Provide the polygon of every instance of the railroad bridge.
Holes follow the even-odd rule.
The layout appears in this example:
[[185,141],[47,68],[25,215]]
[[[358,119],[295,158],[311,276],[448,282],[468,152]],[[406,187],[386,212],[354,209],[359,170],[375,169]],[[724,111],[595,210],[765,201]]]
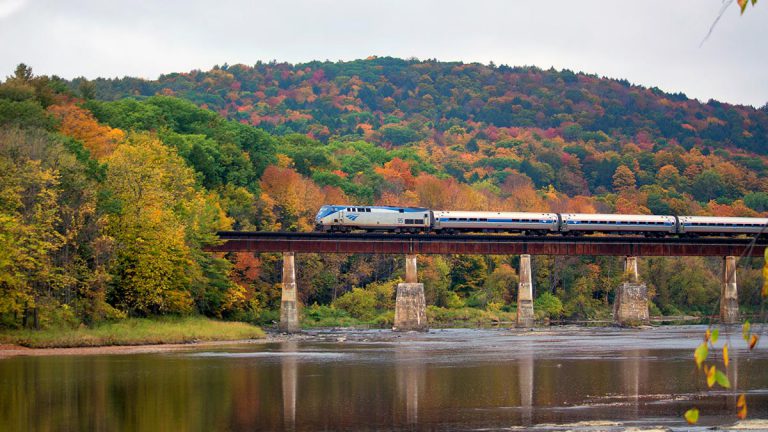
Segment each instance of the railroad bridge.
[[530,255],[609,256],[625,256],[625,282],[618,288],[614,306],[614,319],[618,324],[631,325],[649,322],[647,286],[638,278],[637,257],[648,256],[713,256],[722,257],[720,317],[722,323],[735,323],[739,318],[737,295],[736,270],[737,257],[763,256],[768,240],[747,238],[649,238],[633,236],[584,236],[578,237],[556,236],[483,235],[441,235],[419,234],[405,235],[364,233],[350,234],[224,231],[217,234],[223,243],[208,249],[217,252],[282,252],[283,258],[281,315],[280,327],[283,331],[294,332],[299,330],[295,274],[294,253],[325,253],[402,254],[406,256],[406,281],[398,285],[394,326],[395,330],[427,330],[427,324],[423,285],[418,283],[416,255],[421,254],[465,254],[520,255],[519,283],[517,301],[517,326],[533,326],[533,299]]

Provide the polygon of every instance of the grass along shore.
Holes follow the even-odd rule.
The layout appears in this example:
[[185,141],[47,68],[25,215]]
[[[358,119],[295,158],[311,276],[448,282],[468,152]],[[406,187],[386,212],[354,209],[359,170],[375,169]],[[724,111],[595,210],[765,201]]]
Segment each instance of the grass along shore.
[[0,344],[10,344],[33,348],[57,348],[129,345],[170,344],[210,341],[240,340],[261,338],[265,337],[265,333],[258,327],[247,323],[218,321],[202,317],[185,317],[181,318],[132,318],[114,322],[98,324],[93,327],[82,326],[75,329],[64,328],[40,330],[0,330]]

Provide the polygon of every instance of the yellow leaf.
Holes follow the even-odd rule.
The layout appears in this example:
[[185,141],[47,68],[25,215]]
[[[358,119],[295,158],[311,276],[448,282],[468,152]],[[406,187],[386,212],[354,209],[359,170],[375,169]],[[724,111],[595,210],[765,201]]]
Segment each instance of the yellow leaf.
[[704,341],[707,342],[709,341],[711,336],[711,332],[710,329],[707,329],[705,332],[705,334]]
[[685,412],[684,417],[687,422],[692,425],[697,423],[699,418],[699,410],[696,408],[692,408]]
[[738,411],[737,414],[738,418],[742,419],[742,420],[746,418],[747,414],[747,406],[745,396],[746,395],[742,394],[738,397],[737,404]]
[[714,329],[711,334],[711,340],[713,345],[718,341],[719,335],[719,329]]
[[727,368],[729,364],[728,346],[726,343],[723,347],[723,358],[724,366]]
[[707,384],[710,388],[714,385],[716,378],[716,370],[714,366],[713,366],[709,368],[706,366],[704,367],[706,374],[707,380]]
[[[750,328],[751,326],[749,320],[745,321],[742,327],[742,335],[745,341],[749,341]],[[768,247],[766,250],[768,251]]]
[[768,297],[768,278],[764,277],[764,279],[761,292],[761,296],[764,298]]

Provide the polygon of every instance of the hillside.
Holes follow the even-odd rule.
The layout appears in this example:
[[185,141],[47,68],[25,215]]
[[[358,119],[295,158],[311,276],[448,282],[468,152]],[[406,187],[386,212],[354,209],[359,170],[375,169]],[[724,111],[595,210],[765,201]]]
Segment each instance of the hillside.
[[[198,314],[270,323],[279,304],[280,257],[273,254],[212,256],[202,251],[220,229],[309,231],[320,204],[348,202],[422,206],[444,209],[701,214],[758,216],[768,211],[766,112],[711,102],[707,104],[591,76],[534,69],[377,59],[344,63],[240,66],[165,76],[155,82],[132,79],[67,82],[56,77],[36,76],[23,64],[0,85],[0,238],[6,246],[0,250],[0,327],[25,326],[38,314],[43,326],[87,324],[130,316]],[[300,297],[313,319],[359,319],[387,325],[395,281],[403,273],[402,256],[323,256],[307,254],[299,258]],[[450,256],[420,258],[420,271],[429,304],[448,309],[481,308],[491,315],[514,307],[517,257]],[[602,257],[535,257],[535,285],[547,315],[592,318],[608,313],[614,289],[622,278],[621,260]],[[643,259],[641,270],[660,312],[711,311],[716,307],[719,267],[706,259]],[[740,275],[740,301],[747,310],[759,303],[758,266]],[[454,316],[437,308],[439,316]]]
[[[723,104],[713,100],[703,104],[680,93],[674,94],[632,85],[624,80],[614,80],[568,71],[543,70],[533,67],[518,67],[377,58],[347,62],[315,62],[294,65],[282,63],[224,66],[206,72],[196,71],[163,75],[156,81],[124,80],[96,80],[99,98],[112,99],[128,96],[163,94],[185,98],[230,118],[282,134],[292,132],[311,134],[317,138],[361,134],[368,130],[378,131],[372,137],[376,143],[399,145],[429,137],[439,140],[453,125],[480,132],[489,128],[534,127],[549,130],[565,138],[596,139],[594,133],[602,132],[629,141],[675,140],[686,149],[693,147],[732,147],[766,153],[765,139],[768,134],[768,113],[750,108]],[[389,129],[387,125],[407,127],[406,131]]]
[[[622,164],[630,170],[636,187],[654,186],[647,196],[620,208],[601,208],[605,211],[672,213],[698,213],[712,198],[725,205],[746,197],[753,210],[764,211],[763,197],[749,194],[764,191],[768,145],[768,111],[710,101],[704,104],[680,94],[671,94],[581,73],[516,67],[378,58],[348,62],[316,62],[294,65],[282,63],[225,66],[205,72],[197,71],[164,75],[154,82],[135,79],[95,80],[95,96],[105,100],[161,94],[184,98],[227,117],[281,135],[300,133],[327,143],[362,140],[382,147],[422,155],[428,172],[446,173],[463,183],[501,187],[511,176],[511,182],[531,182],[535,188],[552,188],[571,197],[618,192],[613,178]],[[322,185],[336,185],[367,203],[381,201],[381,192],[365,178],[357,179],[357,189],[346,180],[359,171],[315,160],[308,165],[298,160],[307,156],[290,153],[299,171]],[[70,83],[76,89],[83,82]]]

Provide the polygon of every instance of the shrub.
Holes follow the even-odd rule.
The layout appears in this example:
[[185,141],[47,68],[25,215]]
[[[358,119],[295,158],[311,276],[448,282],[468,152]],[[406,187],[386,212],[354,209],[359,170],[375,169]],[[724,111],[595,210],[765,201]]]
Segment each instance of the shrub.
[[562,302],[559,298],[548,292],[544,292],[534,301],[534,309],[538,318],[558,318],[562,315],[564,310]]
[[347,311],[352,317],[366,321],[371,320],[375,317],[376,311],[376,293],[360,288],[353,288],[353,290],[344,294],[333,302],[331,306]]
[[387,311],[380,314],[373,319],[373,324],[381,328],[392,327],[394,323],[394,319],[395,311]]
[[649,302],[649,315],[652,316],[661,316],[662,314],[661,310],[658,307],[654,302]]
[[460,298],[456,292],[449,292],[446,296],[445,301],[446,308],[453,309],[461,308],[465,307],[465,301]]
[[375,300],[375,310],[389,310],[395,308],[395,286],[403,280],[400,279],[393,279],[395,280],[380,282],[375,282],[370,284],[365,287],[365,290],[373,293]]
[[302,324],[308,327],[330,327],[353,326],[360,324],[359,320],[354,318],[345,310],[339,309],[333,306],[323,305],[319,305],[316,303],[311,306],[302,309],[303,318],[302,319]]

